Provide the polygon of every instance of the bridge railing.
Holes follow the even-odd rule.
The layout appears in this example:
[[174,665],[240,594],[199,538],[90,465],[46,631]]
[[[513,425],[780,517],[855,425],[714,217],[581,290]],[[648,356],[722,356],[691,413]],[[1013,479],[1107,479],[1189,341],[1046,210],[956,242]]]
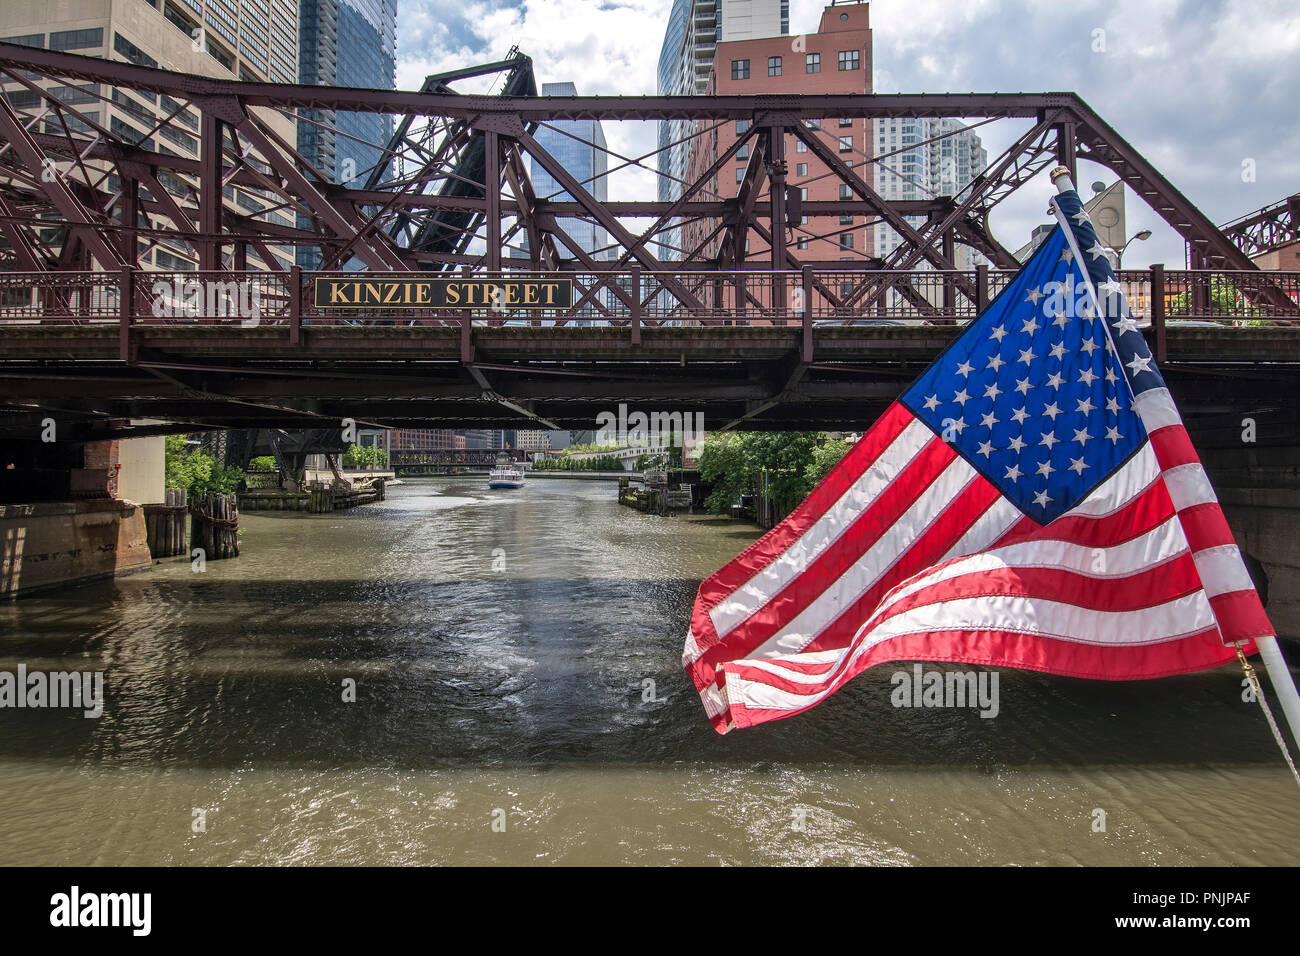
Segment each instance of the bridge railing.
[[[959,324],[971,319],[1011,281],[1014,272],[984,268],[965,271],[917,270],[909,271],[805,268],[799,271],[649,271],[633,269],[617,273],[561,272],[574,281],[572,305],[539,309],[510,308],[347,310],[319,308],[311,304],[311,272],[160,272],[125,269],[118,272],[0,272],[0,325],[118,323],[130,326],[201,325],[261,327],[377,324],[440,326],[563,326],[786,325]],[[1153,269],[1120,271],[1118,278],[1138,320],[1300,325],[1300,272],[1250,272]]]

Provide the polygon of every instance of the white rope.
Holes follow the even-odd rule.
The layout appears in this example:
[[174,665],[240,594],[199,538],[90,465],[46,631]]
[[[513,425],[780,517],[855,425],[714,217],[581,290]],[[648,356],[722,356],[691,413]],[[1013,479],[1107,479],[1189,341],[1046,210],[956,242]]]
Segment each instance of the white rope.
[[1293,759],[1285,739],[1266,700],[1261,684],[1253,668],[1249,663],[1238,642],[1235,646],[1247,678],[1250,683],[1280,750],[1299,787],[1300,785],[1300,773]]

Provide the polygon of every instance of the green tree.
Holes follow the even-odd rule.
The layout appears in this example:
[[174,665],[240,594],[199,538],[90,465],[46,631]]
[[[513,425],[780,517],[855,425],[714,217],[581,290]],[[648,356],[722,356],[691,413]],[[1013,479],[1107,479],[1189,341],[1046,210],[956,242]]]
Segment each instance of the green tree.
[[805,470],[805,477],[809,492],[818,485],[851,448],[850,444],[841,439],[829,439],[813,449],[812,458]]
[[824,438],[824,432],[746,432],[712,435],[702,443],[699,456],[701,479],[713,486],[704,506],[712,513],[725,514],[739,496],[756,492],[766,471],[769,492],[778,513],[788,513],[810,492],[815,482],[810,480],[809,469],[819,444]]
[[354,444],[349,446],[344,455],[344,467],[356,469],[371,467],[383,468],[387,466],[387,456],[384,450],[376,446],[362,446]]
[[191,499],[213,494],[222,494],[236,491],[245,478],[244,471],[235,467],[221,467],[213,456],[199,448],[189,445],[186,435],[168,435],[165,440],[165,487],[186,489]]

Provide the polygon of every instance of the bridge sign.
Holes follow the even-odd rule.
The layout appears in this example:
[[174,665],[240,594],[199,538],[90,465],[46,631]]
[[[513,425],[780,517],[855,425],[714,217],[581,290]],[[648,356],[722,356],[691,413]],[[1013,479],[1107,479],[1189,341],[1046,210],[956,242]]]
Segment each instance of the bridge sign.
[[514,278],[425,277],[416,273],[386,273],[359,272],[346,274],[314,276],[313,303],[317,309],[393,309],[480,308],[501,310],[570,308],[573,297],[573,282],[569,277]]

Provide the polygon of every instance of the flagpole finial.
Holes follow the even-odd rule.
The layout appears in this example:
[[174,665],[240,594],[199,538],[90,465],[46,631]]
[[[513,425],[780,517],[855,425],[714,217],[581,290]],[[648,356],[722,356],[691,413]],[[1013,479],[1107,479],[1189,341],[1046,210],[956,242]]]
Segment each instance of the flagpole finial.
[[1049,174],[1051,179],[1059,192],[1064,192],[1074,188],[1069,169],[1062,165],[1057,165]]

